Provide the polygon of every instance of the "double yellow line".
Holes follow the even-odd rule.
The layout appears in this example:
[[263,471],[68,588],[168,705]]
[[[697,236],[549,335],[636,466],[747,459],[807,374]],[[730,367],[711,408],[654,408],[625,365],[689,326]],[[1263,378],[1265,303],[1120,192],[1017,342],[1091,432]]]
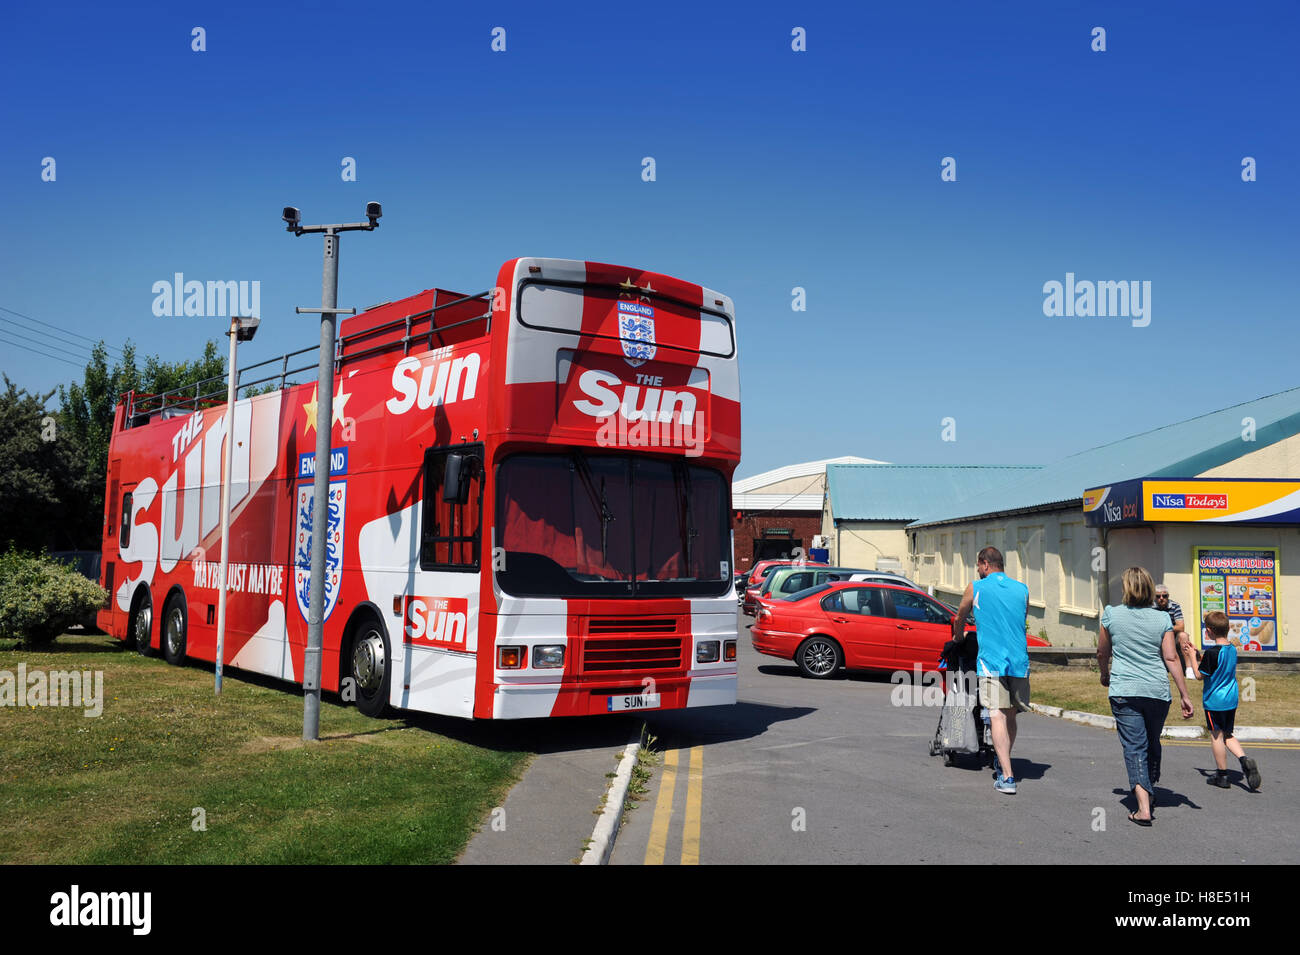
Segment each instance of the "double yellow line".
[[[664,752],[663,773],[657,798],[645,860],[645,865],[663,865],[666,854],[678,772],[680,750],[675,749]],[[690,749],[680,864],[699,865],[703,771],[703,746],[695,746]]]

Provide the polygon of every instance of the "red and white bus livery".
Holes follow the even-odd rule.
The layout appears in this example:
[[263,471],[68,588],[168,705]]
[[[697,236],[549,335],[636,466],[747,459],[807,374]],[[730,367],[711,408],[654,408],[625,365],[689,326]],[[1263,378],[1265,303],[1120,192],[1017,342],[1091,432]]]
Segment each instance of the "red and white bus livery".
[[[521,257],[502,266],[495,289],[473,296],[432,289],[342,321],[336,352],[329,488],[322,684],[374,716],[391,707],[466,717],[519,718],[735,703],[736,622],[729,523],[731,478],[740,456],[739,388],[733,304],[722,294],[662,274],[581,261]],[[223,455],[233,453],[226,665],[301,683],[307,631],[317,395],[316,384],[284,385],[286,375],[316,367],[314,355],[294,369],[289,356],[241,370],[240,388],[278,379],[279,389],[237,401],[234,409],[195,388],[187,396],[125,394],[118,407],[110,445],[101,581],[112,596],[98,624],[144,653],[162,652],[169,661],[215,660]]]

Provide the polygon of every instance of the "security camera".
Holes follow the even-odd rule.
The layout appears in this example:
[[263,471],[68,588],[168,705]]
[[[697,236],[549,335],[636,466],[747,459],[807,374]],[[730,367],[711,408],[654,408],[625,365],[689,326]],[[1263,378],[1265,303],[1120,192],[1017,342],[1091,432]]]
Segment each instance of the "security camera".
[[376,202],[368,202],[366,206],[366,215],[372,227],[377,226],[377,220],[382,217],[382,208],[380,203]]
[[236,325],[236,333],[237,341],[242,342],[247,342],[252,340],[260,324],[260,319],[256,317],[238,317],[235,319]]
[[300,218],[300,212],[298,208],[294,207],[283,207],[282,218],[287,224],[287,230],[292,231],[296,230],[299,224]]

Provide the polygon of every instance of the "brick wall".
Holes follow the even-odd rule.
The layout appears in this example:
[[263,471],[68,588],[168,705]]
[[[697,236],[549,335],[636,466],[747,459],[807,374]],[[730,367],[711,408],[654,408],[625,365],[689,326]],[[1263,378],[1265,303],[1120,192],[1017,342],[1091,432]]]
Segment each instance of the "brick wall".
[[732,511],[732,528],[734,533],[736,568],[738,572],[753,567],[754,541],[764,539],[764,531],[773,528],[793,529],[790,535],[766,539],[797,542],[806,551],[811,547],[813,537],[821,533],[821,514],[802,511],[764,511],[758,514],[739,512],[741,516],[736,518],[738,512]]

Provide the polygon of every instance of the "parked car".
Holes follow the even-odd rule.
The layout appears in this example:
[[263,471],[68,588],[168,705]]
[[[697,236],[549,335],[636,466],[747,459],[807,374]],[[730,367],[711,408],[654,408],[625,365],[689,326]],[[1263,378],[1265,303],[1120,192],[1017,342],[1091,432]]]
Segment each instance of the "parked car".
[[888,583],[893,583],[919,590],[926,590],[904,576],[886,571],[861,571],[850,576],[849,581],[864,581]]
[[[885,671],[910,670],[918,663],[924,670],[935,668],[944,644],[951,638],[955,611],[918,589],[890,583],[844,581],[816,586],[762,606],[757,620],[750,629],[752,645],[758,652],[795,662],[804,676],[823,679],[832,677],[842,668]],[[1028,635],[1028,646],[1046,646],[1040,638]],[[974,632],[974,625],[967,624],[966,633]]]
[[[770,559],[758,562],[750,573],[743,601],[743,605],[745,613],[752,616],[757,612],[757,597],[766,577],[775,571],[778,567],[795,565],[796,561],[785,559]],[[820,562],[802,560],[797,563],[801,566],[827,566]]]
[[745,584],[748,577],[748,572],[742,572],[734,575],[734,588],[737,594],[737,598],[739,603],[743,604],[745,588]]
[[800,591],[820,584],[852,579],[861,576],[861,572],[851,568],[804,566],[782,566],[774,569],[759,586],[756,602],[756,608],[776,599],[782,599]]

